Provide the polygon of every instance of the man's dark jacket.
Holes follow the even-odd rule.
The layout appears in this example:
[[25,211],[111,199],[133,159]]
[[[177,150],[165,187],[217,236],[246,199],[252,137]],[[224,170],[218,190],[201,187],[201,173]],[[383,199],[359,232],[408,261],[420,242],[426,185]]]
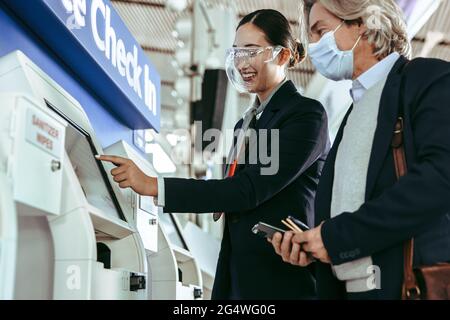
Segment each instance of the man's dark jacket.
[[[378,119],[368,170],[365,203],[356,212],[346,212],[330,220],[330,208],[336,155],[350,110],[344,119],[324,167],[316,197],[316,226],[325,221],[322,227],[322,238],[333,264],[337,265],[372,255],[373,264],[380,269],[381,288],[373,292],[373,299],[399,299],[401,295],[401,287],[403,279],[403,243],[414,236],[415,241],[414,262],[416,266],[450,261],[450,63],[435,59],[417,59],[410,61],[401,56],[389,74],[382,94]],[[405,131],[404,135],[408,168],[408,174],[397,182],[392,151],[390,146],[398,113],[402,105]],[[319,263],[316,266],[318,298],[337,299],[346,297],[344,283],[334,277],[330,265]]]

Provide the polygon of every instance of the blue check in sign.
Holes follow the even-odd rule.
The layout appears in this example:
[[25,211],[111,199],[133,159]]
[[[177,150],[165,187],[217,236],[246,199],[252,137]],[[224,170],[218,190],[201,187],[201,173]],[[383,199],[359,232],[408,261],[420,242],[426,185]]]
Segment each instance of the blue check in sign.
[[116,116],[132,129],[153,129],[159,132],[160,124],[160,78],[157,71],[108,0],[36,0],[30,1],[0,0],[8,5],[31,29],[36,30],[51,49],[63,59],[80,78],[84,82],[101,98]]
[[[125,81],[128,88],[145,106],[155,117],[159,112],[159,107],[157,103],[157,95],[155,82],[160,80],[155,78],[151,71],[151,65],[135,40],[131,37],[126,28],[124,29],[123,22],[111,8],[111,5],[102,0],[60,0],[58,11],[65,20],[66,27],[73,32],[76,37],[84,42],[87,48],[91,48],[94,55],[98,57],[98,62],[110,64],[107,69]],[[58,1],[50,0],[46,0],[47,3],[57,5]]]

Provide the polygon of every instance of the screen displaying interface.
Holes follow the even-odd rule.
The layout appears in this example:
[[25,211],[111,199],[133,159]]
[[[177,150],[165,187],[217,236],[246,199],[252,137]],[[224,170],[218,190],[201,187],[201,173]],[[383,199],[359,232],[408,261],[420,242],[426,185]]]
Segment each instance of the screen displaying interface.
[[188,250],[187,246],[175,221],[173,216],[169,213],[165,213],[160,210],[158,215],[159,217],[159,221],[163,228],[171,243],[177,246],[186,250]]
[[80,182],[81,186],[89,204],[99,209],[106,214],[125,221],[125,218],[117,199],[113,191],[106,172],[100,162],[95,157],[98,153],[91,139],[90,135],[66,116],[57,108],[46,101],[48,107],[65,119],[69,124],[66,130],[66,134],[65,149],[69,157],[74,170]]
[[150,214],[155,215],[157,214],[158,209],[155,205],[154,202],[153,197],[139,195],[138,197],[139,203],[139,208],[143,211]]

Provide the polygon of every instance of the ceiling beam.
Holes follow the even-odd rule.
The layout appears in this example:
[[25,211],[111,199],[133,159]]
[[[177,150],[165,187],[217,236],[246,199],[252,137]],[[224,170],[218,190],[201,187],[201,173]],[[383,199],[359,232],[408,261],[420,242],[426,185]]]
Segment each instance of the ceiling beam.
[[164,48],[153,47],[144,45],[141,45],[141,46],[144,51],[153,52],[170,55],[174,55],[175,53],[175,51],[170,49]]
[[[414,37],[412,41],[414,42],[418,42],[425,43],[426,39],[422,37]],[[442,46],[450,46],[450,41],[448,40],[442,40],[444,41],[440,41],[437,45]]]
[[156,8],[164,8],[167,6],[164,4],[151,2],[147,1],[139,0],[111,0],[111,2],[129,4],[133,4],[146,6]]

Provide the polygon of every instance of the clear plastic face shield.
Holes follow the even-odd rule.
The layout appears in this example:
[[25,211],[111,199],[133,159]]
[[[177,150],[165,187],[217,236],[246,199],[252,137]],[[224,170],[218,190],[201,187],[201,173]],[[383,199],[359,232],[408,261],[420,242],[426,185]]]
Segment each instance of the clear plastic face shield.
[[284,48],[281,46],[271,46],[267,47],[234,47],[227,50],[226,59],[226,72],[230,81],[237,90],[241,93],[253,93],[257,92],[259,88],[263,87],[267,81],[265,73],[265,65],[274,61]]

